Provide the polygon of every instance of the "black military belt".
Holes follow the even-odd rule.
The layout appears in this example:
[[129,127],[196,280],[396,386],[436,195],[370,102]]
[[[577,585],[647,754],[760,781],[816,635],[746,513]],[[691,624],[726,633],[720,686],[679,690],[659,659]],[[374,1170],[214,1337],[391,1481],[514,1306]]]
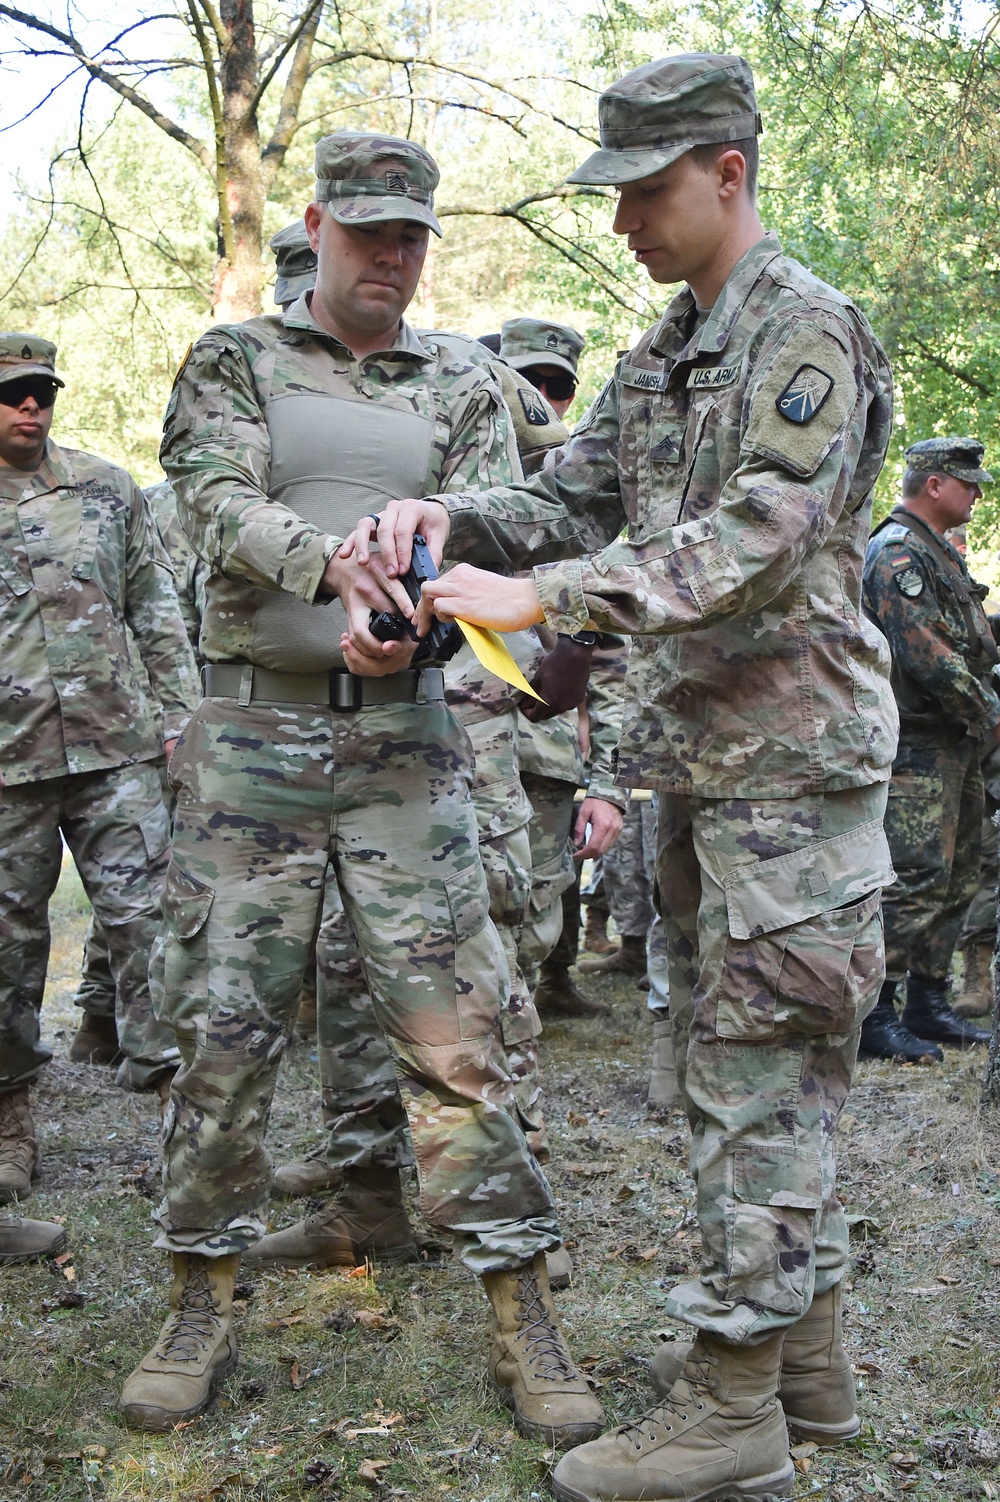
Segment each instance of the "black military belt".
[[202,670],[203,690],[206,698],[230,698],[245,707],[252,703],[301,704],[329,707],[338,712],[351,712],[368,707],[401,703],[418,704],[444,701],[443,672],[439,667],[405,671],[381,677],[363,677],[343,670],[309,673],[282,672],[246,664],[207,664]]

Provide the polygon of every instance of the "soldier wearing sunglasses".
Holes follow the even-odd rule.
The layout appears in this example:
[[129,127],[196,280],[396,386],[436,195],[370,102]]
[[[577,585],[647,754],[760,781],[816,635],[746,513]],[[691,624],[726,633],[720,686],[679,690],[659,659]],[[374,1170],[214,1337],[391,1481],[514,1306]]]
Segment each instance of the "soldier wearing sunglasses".
[[[584,338],[570,326],[531,317],[523,317],[505,321],[501,331],[500,354],[505,363],[525,376],[542,394],[561,420],[574,400],[577,383],[577,367],[585,342]],[[525,412],[528,422],[532,421],[531,412]]]
[[[144,497],[128,474],[100,458],[56,445],[49,436],[55,398],[64,381],[55,369],[56,345],[32,335],[6,332],[0,335],[0,761],[4,787],[0,807],[0,1203],[27,1198],[41,1166],[28,1091],[52,1055],[41,1042],[39,1020],[49,950],[48,903],[58,880],[65,839],[97,916],[105,926],[117,991],[122,1062],[118,1082],[131,1089],[154,1090],[174,1071],[179,1057],[173,1034],[152,1018],[146,964],[160,921],[160,888],[167,862],[170,833],[158,769],[198,699],[196,669],[180,615],[169,563],[154,535]],[[66,1240],[59,1226],[13,1218],[0,1222],[0,1263],[49,1254]]]

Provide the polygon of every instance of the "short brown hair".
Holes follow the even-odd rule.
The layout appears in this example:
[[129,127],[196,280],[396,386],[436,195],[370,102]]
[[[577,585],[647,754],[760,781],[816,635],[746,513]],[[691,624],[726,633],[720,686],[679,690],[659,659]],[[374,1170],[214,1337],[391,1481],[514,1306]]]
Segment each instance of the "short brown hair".
[[744,158],[746,163],[746,188],[751,201],[755,201],[756,197],[759,165],[759,148],[757,136],[720,143],[710,143],[697,145],[691,148],[690,154],[701,169],[706,171],[724,151],[738,150]]

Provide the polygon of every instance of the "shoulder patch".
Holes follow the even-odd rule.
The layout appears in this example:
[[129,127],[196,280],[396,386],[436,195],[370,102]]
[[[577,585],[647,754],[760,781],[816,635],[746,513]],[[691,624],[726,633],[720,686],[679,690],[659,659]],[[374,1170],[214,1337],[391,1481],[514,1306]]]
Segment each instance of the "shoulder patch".
[[776,399],[775,405],[781,416],[796,424],[803,425],[811,421],[820,411],[834,387],[834,378],[815,365],[803,364],[796,371],[784,389]]
[[894,573],[893,580],[898,590],[905,596],[909,598],[917,598],[923,593],[924,585],[922,576],[918,569],[910,567]]
[[193,341],[188,346],[175,374],[173,385],[176,386],[182,375],[193,350]]
[[540,397],[536,397],[530,392],[521,387],[517,393],[527,422],[530,426],[541,427],[547,426],[550,421],[550,415]]

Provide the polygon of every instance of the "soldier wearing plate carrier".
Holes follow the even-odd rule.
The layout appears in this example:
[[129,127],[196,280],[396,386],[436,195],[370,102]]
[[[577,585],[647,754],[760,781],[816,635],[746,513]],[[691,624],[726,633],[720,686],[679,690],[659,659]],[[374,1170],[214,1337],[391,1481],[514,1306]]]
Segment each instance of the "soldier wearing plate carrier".
[[[955,1014],[950,1004],[949,972],[963,921],[978,884],[984,799],[982,758],[1000,745],[1000,700],[991,674],[1000,657],[981,602],[988,591],[970,578],[964,560],[943,534],[967,521],[991,474],[982,467],[983,445],[972,438],[946,437],[916,443],[906,450],[901,503],[874,532],[866,556],[864,593],[867,610],[888,638],[893,657],[892,682],[901,721],[899,748],[893,766],[885,824],[897,880],[883,895],[887,976],[876,1007],[863,1024],[861,1051],[869,1056],[913,1061],[943,1057],[938,1044],[964,1047],[987,1042],[990,1034]],[[893,996],[906,978],[906,1002],[900,1019],[895,1012]]]

